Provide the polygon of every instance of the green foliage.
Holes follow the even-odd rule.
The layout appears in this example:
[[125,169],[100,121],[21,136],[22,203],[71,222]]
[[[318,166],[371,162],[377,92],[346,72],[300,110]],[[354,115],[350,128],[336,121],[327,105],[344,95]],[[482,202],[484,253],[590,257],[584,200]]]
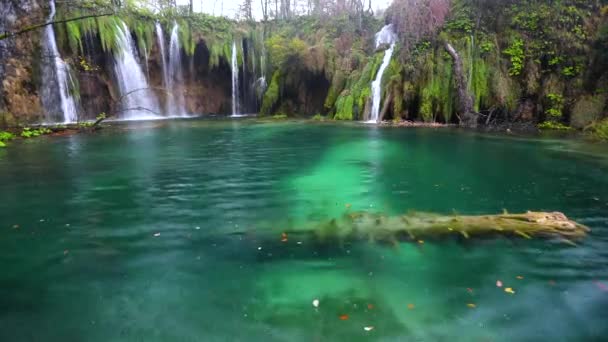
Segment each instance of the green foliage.
[[6,142],[11,140],[15,138],[15,136],[13,133],[4,131],[0,131],[0,142]]
[[564,103],[564,99],[562,95],[554,93],[549,93],[546,97],[549,102],[549,108],[544,112],[548,117],[554,120],[562,118],[562,112]]
[[546,121],[537,125],[538,128],[542,130],[571,130],[572,128],[563,124],[559,122],[553,121]]
[[0,131],[0,148],[6,147],[7,146],[6,143],[7,142],[15,138],[15,135],[9,132],[4,131]]
[[587,131],[591,133],[593,137],[603,140],[608,140],[608,119],[604,119],[595,123],[589,127],[588,126]]
[[284,120],[288,118],[289,117],[285,114],[278,114],[271,116],[271,119],[276,120]]
[[509,47],[503,51],[506,55],[510,56],[511,65],[509,69],[509,76],[517,76],[521,74],[524,67],[524,62],[525,58],[524,53],[524,43],[523,39],[519,38],[515,38]]
[[24,127],[20,135],[23,138],[30,138],[52,133],[50,129],[42,127],[43,128],[34,129],[27,127],[25,129]]
[[445,23],[445,28],[449,31],[457,33],[462,33],[469,34],[473,32],[475,25],[472,19],[473,15],[471,6],[465,1],[455,1],[453,5],[451,16],[449,20]]
[[311,120],[316,121],[325,121],[326,119],[327,118],[323,116],[319,113],[315,114],[311,119]]
[[307,44],[302,40],[296,37],[291,39],[279,34],[275,34],[268,39],[266,43],[271,64],[275,67],[281,69],[286,68],[288,64],[292,66],[297,65],[297,63],[302,63],[303,60],[308,48]]

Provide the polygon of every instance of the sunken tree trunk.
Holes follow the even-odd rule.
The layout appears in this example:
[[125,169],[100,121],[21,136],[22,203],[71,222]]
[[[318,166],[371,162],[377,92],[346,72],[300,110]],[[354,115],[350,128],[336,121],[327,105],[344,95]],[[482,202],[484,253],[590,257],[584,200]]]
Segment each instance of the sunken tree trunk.
[[460,121],[460,125],[466,127],[473,128],[477,127],[478,115],[473,109],[473,99],[467,90],[467,80],[463,70],[463,66],[462,61],[459,55],[452,45],[447,42],[445,44],[445,50],[449,53],[453,60],[453,72],[455,77],[458,96],[458,112]]

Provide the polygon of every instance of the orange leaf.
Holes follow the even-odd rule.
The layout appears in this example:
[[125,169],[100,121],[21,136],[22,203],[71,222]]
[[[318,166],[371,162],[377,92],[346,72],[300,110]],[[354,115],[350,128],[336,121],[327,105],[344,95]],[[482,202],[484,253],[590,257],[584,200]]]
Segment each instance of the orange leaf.
[[367,306],[369,310],[370,310],[374,309],[374,305],[372,304],[368,304]]
[[346,314],[342,314],[344,315],[340,315],[339,318],[341,320],[348,320],[349,318],[350,317]]

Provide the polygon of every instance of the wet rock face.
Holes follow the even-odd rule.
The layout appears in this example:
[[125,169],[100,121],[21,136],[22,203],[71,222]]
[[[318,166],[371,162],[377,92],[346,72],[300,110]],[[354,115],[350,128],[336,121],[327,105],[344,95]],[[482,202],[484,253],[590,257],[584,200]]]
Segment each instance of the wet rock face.
[[[0,114],[0,125],[13,125],[15,121],[24,122],[39,121],[42,117],[42,110],[37,90],[38,77],[36,77],[38,65],[41,31],[37,30],[8,39],[0,40],[0,112],[9,112],[13,115]],[[18,30],[33,24],[45,21],[44,8],[39,0],[9,0],[0,2],[0,31],[7,32]]]

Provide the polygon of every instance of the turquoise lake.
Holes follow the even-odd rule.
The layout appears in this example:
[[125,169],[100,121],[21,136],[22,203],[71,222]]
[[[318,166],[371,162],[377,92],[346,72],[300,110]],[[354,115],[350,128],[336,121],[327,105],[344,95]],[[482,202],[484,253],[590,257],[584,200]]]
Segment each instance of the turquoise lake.
[[[575,139],[501,136],[446,129],[377,127],[373,125],[297,122],[267,122],[251,119],[232,120],[173,120],[113,124],[99,133],[16,141],[0,152],[0,341],[557,341],[598,341],[608,336],[608,146]],[[293,239],[282,241],[282,227],[338,217],[349,209],[397,215],[412,211],[445,214],[497,214],[503,212],[560,211],[593,230],[575,246],[557,240],[496,237],[480,239],[445,239],[395,245],[358,241],[336,245]]]

